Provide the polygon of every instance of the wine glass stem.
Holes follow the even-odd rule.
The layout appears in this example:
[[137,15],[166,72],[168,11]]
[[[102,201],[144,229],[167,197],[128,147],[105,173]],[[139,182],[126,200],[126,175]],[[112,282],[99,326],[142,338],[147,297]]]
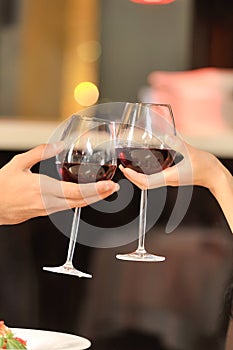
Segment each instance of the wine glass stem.
[[68,265],[72,266],[72,263],[75,246],[76,242],[79,225],[80,220],[81,208],[75,208],[75,210],[72,225],[70,238],[68,251],[66,265]]
[[146,224],[147,206],[147,190],[142,190],[141,193],[140,205],[139,224],[139,233],[138,246],[136,252],[141,253],[146,253],[145,246],[145,242]]

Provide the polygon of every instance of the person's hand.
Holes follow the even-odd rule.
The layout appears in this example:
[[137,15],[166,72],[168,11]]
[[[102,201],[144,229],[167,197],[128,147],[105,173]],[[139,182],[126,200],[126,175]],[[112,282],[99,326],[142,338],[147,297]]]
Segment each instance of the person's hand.
[[34,217],[47,215],[51,213],[77,207],[82,207],[103,199],[119,189],[119,185],[111,181],[100,181],[96,183],[88,184],[78,184],[57,180],[42,174],[35,174],[30,171],[31,167],[40,161],[54,156],[62,150],[63,145],[58,144],[52,145],[41,145],[24,153],[16,155],[10,162],[0,169],[0,186],[1,190],[0,205],[0,224],[14,224],[22,222]]
[[176,136],[170,137],[165,137],[165,142],[169,147],[182,155],[183,159],[176,164],[158,173],[150,175],[141,174],[136,172],[131,169],[120,166],[121,170],[125,176],[127,178],[141,189],[151,189],[166,186],[173,186],[196,185],[202,186],[208,188],[218,202],[228,222],[230,228],[233,234],[233,213],[232,209],[233,197],[233,178],[231,174],[215,156],[208,152],[197,149],[186,143]]
[[175,165],[155,174],[147,175],[136,172],[129,168],[120,167],[121,171],[123,172],[124,176],[136,185],[141,189],[151,189],[166,186],[173,186],[196,185],[207,187],[211,190],[215,184],[220,172],[219,170],[223,171],[226,170],[215,156],[207,152],[195,148],[185,142],[177,136],[165,136],[165,143],[173,150],[182,155],[183,159]]

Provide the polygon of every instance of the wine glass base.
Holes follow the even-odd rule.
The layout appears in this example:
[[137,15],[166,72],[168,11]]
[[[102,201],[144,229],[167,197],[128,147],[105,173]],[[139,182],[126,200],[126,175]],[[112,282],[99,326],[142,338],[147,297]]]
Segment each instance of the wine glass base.
[[43,267],[43,270],[56,273],[66,274],[76,276],[82,278],[92,278],[92,275],[88,274],[78,270],[73,267],[62,265],[64,266],[52,267]]
[[132,252],[134,253],[122,254],[117,254],[116,257],[117,259],[122,260],[131,261],[148,262],[160,262],[165,260],[165,257],[163,256],[159,256],[144,252],[146,253]]

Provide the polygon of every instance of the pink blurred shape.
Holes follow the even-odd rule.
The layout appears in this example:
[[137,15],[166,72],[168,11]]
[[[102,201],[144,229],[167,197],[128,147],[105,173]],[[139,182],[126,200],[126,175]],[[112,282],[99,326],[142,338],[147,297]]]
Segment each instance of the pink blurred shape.
[[154,100],[149,102],[170,103],[172,107],[174,114],[177,128],[179,132],[189,135],[211,135],[223,132],[233,128],[233,69],[217,68],[209,67],[194,70],[170,72],[168,71],[153,71],[148,77],[148,82],[150,86],[150,97]]
[[166,4],[176,1],[174,0],[131,0],[131,2],[133,2],[143,4]]

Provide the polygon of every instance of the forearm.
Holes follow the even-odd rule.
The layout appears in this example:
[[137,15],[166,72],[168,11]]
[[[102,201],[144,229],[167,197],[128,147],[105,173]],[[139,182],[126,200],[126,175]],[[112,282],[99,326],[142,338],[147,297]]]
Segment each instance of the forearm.
[[221,164],[218,164],[217,171],[217,175],[214,182],[210,188],[209,189],[218,202],[225,216],[230,228],[233,234],[233,178],[229,171]]

